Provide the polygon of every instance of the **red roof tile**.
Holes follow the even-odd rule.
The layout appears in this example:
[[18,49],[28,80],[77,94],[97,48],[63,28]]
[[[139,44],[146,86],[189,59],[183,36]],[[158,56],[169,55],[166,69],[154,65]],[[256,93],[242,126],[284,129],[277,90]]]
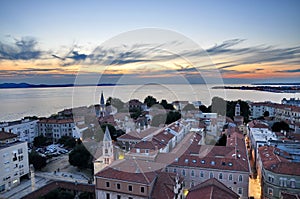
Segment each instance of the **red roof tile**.
[[202,183],[190,189],[186,199],[192,199],[199,198],[200,195],[201,197],[201,199],[237,199],[241,196],[238,195],[222,183],[216,179],[214,178],[210,179],[209,179]]
[[5,131],[0,131],[0,140],[4,140],[14,138],[18,137],[17,136],[16,134],[4,132]]

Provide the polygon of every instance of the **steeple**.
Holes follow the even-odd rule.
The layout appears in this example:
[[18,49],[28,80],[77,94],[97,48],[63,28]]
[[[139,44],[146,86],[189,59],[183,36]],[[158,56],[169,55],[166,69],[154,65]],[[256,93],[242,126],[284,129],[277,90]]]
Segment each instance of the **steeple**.
[[105,104],[104,95],[103,94],[103,90],[101,93],[100,104],[100,106],[104,106]]
[[100,103],[100,117],[104,117],[106,112],[105,106],[105,102],[104,98],[103,91],[101,92]]
[[240,116],[240,105],[238,101],[235,107],[235,116]]
[[106,126],[105,132],[104,135],[103,142],[111,142],[112,141],[108,127]]

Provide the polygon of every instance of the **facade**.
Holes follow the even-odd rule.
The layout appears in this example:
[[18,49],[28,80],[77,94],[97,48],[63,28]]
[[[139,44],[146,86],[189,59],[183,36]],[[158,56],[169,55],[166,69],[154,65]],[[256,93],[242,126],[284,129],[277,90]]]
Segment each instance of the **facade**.
[[196,134],[190,146],[183,155],[175,159],[174,162],[167,166],[166,171],[180,174],[184,179],[184,185],[185,189],[189,189],[200,184],[209,179],[216,178],[237,194],[243,199],[247,199],[248,197],[249,176],[250,172],[248,158],[243,134],[232,132],[228,137],[226,146],[220,146],[200,145],[201,136]]
[[215,178],[226,185],[229,188],[240,196],[240,198],[248,199],[248,194],[249,176],[250,172],[248,159],[244,137],[243,135],[235,132],[228,135],[227,144],[226,146],[220,146],[200,145],[201,136],[199,135],[194,136],[193,142],[185,153],[178,158],[166,168],[166,171],[180,174],[184,179],[185,189],[189,189],[211,178]]
[[[183,198],[182,179],[178,175],[158,171],[154,171],[148,168],[152,166],[150,163],[146,164],[141,162],[136,162],[125,160],[119,164],[113,167],[108,167],[103,170],[99,172],[95,175],[96,183],[96,198],[99,199],[140,199],[146,199],[150,198],[155,199],[163,199],[168,198],[179,199]],[[121,171],[119,168],[126,169]]]
[[[293,162],[282,155],[278,149],[272,146],[263,146],[259,148],[258,165],[257,169],[259,178],[261,180],[262,190],[262,194],[263,198],[270,199],[277,199],[282,198],[283,193],[300,194],[300,162]],[[287,155],[289,153],[284,153]]]
[[43,119],[38,122],[38,134],[46,137],[53,140],[53,142],[57,142],[62,136],[73,136],[73,129],[75,128],[75,124],[73,119]]
[[251,103],[250,106],[252,115],[250,116],[253,118],[257,118],[263,116],[264,112],[267,111],[269,112],[269,117],[275,117],[276,120],[283,121],[290,121],[292,124],[300,122],[300,107],[298,106],[291,105],[287,104],[279,104],[268,102],[261,102],[257,103]]
[[28,152],[27,142],[23,142],[18,140],[17,135],[10,133],[0,131],[0,193],[10,189],[16,186],[20,183],[20,178],[23,176],[28,175],[29,171],[29,167]]
[[299,99],[294,98],[290,98],[290,99],[283,98],[281,102],[281,104],[284,104],[296,106],[300,106],[300,99],[298,98]]
[[255,161],[257,158],[258,150],[260,146],[268,145],[266,144],[271,140],[278,140],[277,135],[269,129],[267,125],[263,123],[261,123],[257,121],[253,121],[249,123],[248,124],[249,136],[251,144],[250,145],[250,150],[252,155],[253,156]]
[[38,120],[26,119],[22,119],[24,120],[20,120],[11,122],[0,123],[0,130],[7,132],[10,132],[16,134],[19,138],[20,141],[27,141],[28,143],[32,143],[34,139],[37,135],[38,134],[37,129],[37,124]]

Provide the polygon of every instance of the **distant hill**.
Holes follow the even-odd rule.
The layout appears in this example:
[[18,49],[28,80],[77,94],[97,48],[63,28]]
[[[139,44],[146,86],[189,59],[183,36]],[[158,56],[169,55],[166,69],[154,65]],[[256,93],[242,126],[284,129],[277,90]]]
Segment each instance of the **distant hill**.
[[98,85],[92,84],[80,85],[68,84],[50,85],[45,84],[41,84],[35,85],[37,84],[20,83],[3,83],[1,84],[0,85],[0,89],[17,88],[40,88],[57,87],[66,87],[83,86],[114,86],[117,84],[96,84]]

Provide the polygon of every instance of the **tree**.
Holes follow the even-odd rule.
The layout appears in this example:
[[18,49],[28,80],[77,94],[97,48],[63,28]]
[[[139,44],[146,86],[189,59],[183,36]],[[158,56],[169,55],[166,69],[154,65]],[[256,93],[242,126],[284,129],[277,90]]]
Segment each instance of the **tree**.
[[102,133],[104,134],[107,126],[108,128],[108,129],[110,133],[112,139],[115,140],[116,140],[117,136],[116,129],[113,125],[109,124],[105,124],[101,125]]
[[181,117],[181,116],[180,112],[176,111],[170,111],[167,115],[166,124],[169,124],[174,122],[180,119]]
[[154,116],[153,116],[152,120],[151,125],[152,126],[158,127],[160,124],[164,124],[166,123],[166,119],[167,115],[165,114],[158,114]]
[[168,103],[167,100],[163,99],[164,100],[161,100],[160,104],[164,109],[173,110],[174,110],[174,106],[173,105]]
[[44,167],[46,166],[46,157],[43,157],[36,152],[32,150],[31,154],[30,152],[29,155],[29,164],[33,164],[33,165],[35,169],[36,170],[40,170]]
[[47,144],[48,139],[44,136],[42,135],[35,137],[33,143],[34,146],[37,147],[46,146]]
[[134,119],[137,119],[141,114],[142,113],[140,109],[138,108],[131,108],[130,111],[130,117]]
[[222,134],[222,135],[219,139],[216,144],[216,146],[226,146],[227,141],[227,137],[226,134]]
[[76,139],[70,136],[62,136],[58,141],[59,144],[63,144],[65,147],[70,148],[74,148],[76,144]]
[[117,108],[118,112],[124,108],[124,102],[117,98],[115,98],[109,97],[106,102],[106,106],[112,105],[113,106],[116,108]]
[[181,110],[184,111],[190,111],[197,110],[193,104],[188,104]]
[[286,122],[282,121],[278,122],[275,122],[272,127],[273,128],[271,128],[273,132],[281,132],[279,131],[283,130],[288,132],[289,130],[289,126]]
[[78,166],[77,167],[82,169],[83,168],[91,168],[92,166],[92,157],[88,150],[86,149],[84,145],[80,144],[81,145],[76,145],[74,149],[69,153],[69,163],[74,166]]
[[226,102],[223,98],[217,97],[213,97],[212,99],[212,103],[210,107],[212,113],[218,113],[216,114],[221,115],[225,116],[226,114]]
[[57,198],[62,199],[74,199],[75,195],[71,192],[59,189],[56,189],[51,191],[45,195],[40,198],[43,199],[59,199]]
[[166,114],[161,114],[155,115],[152,119],[151,125],[154,126],[158,127],[161,124],[169,124],[178,120],[181,118],[181,114],[177,111],[171,111]]
[[148,96],[144,99],[144,103],[147,104],[147,105],[149,108],[155,104],[159,103],[157,102],[156,98],[155,98],[152,96]]
[[209,113],[210,112],[209,108],[208,108],[204,105],[200,105],[199,108],[200,111],[204,113]]

